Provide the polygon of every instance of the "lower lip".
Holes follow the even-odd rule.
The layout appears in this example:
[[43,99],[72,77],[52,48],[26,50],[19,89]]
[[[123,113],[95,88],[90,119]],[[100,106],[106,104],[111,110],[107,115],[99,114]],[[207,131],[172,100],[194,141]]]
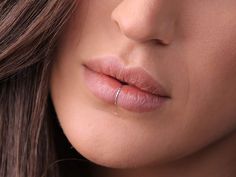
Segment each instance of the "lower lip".
[[88,88],[95,96],[108,103],[116,105],[115,104],[115,97],[118,90],[118,89],[122,87],[117,100],[117,106],[121,107],[127,110],[134,112],[146,112],[153,111],[161,107],[161,105],[168,99],[165,97],[157,96],[141,90],[133,86],[128,85],[124,85],[115,79],[106,75],[93,71],[85,67],[84,70],[84,80]]

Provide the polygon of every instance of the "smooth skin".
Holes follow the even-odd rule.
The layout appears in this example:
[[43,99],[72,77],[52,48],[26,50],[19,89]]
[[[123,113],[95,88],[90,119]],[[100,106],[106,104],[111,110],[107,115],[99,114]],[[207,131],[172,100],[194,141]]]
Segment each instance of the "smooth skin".
[[[68,23],[61,39],[53,65],[50,86],[53,103],[61,126],[67,138],[77,151],[93,162],[105,167],[98,168],[94,176],[111,177],[225,177],[236,177],[236,38],[236,0],[109,0],[83,0],[78,3],[78,7]],[[115,55],[121,57],[127,67],[142,67],[165,88],[171,98],[161,109],[144,113],[135,113],[104,102],[92,94],[86,86],[83,77],[83,64],[91,58],[106,55]]]

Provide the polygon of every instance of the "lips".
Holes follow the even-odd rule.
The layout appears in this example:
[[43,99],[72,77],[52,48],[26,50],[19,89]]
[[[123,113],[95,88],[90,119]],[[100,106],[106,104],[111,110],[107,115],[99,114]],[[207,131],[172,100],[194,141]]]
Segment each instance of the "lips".
[[155,80],[143,69],[139,67],[127,67],[121,63],[119,58],[113,57],[107,56],[109,57],[96,58],[90,59],[85,62],[84,67],[84,80],[89,89],[93,94],[107,103],[114,104],[116,100],[115,99],[118,89],[121,88],[117,102],[117,105],[121,107],[130,111],[139,112],[145,112],[154,110],[160,108],[165,101],[170,98],[165,91],[161,85]]

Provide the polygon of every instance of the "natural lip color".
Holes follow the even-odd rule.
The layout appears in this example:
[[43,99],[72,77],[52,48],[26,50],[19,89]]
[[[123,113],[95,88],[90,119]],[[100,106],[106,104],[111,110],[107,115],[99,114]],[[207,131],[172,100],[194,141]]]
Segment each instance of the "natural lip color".
[[119,57],[111,56],[104,56],[106,57],[102,57],[92,58],[84,62],[84,66],[98,73],[101,73],[107,75],[116,79],[123,83],[134,86],[143,91],[162,97],[170,98],[166,92],[161,85],[148,74],[145,70],[140,67],[127,67],[123,64],[121,59]]
[[[128,111],[141,113],[154,111],[160,109],[165,102],[170,98],[166,93],[162,86],[147,73],[142,67],[133,67],[125,65],[120,58],[116,57],[107,56],[105,57],[93,58],[82,64],[84,69],[83,71],[84,81],[90,91],[96,96],[105,102],[113,104]],[[121,88],[119,95],[116,100],[116,93],[119,88]]]

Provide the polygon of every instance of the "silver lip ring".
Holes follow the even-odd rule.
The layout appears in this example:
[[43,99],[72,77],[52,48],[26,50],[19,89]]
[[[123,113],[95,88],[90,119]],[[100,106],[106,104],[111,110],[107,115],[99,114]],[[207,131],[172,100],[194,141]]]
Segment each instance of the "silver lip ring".
[[122,86],[118,88],[115,95],[115,100],[114,104],[117,105],[118,101],[118,98],[122,88]]

